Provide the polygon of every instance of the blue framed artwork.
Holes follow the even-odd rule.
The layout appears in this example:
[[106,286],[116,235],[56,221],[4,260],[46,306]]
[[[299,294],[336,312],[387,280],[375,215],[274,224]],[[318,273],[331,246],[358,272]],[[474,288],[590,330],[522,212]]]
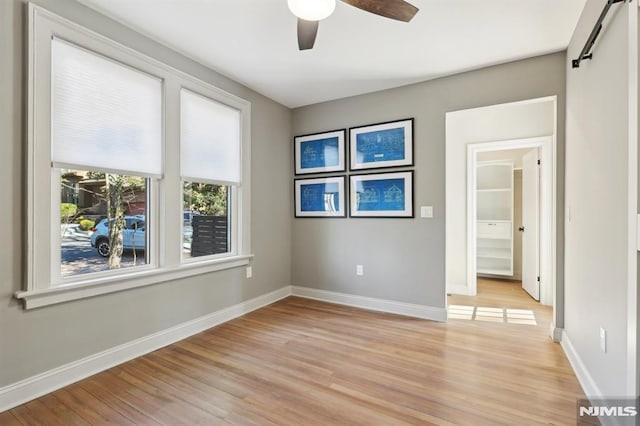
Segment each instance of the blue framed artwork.
[[411,166],[413,162],[413,118],[402,120],[350,128],[350,170],[407,166]]
[[350,175],[350,217],[399,217],[410,218],[414,217],[413,210],[413,171],[356,175]]
[[294,184],[295,210],[295,217],[346,217],[345,176],[335,176],[333,177],[327,177],[304,179],[295,179]]
[[346,129],[338,130],[315,134],[298,136],[294,137],[295,175],[303,174],[333,172],[342,171],[346,171],[345,157],[346,145],[345,147]]

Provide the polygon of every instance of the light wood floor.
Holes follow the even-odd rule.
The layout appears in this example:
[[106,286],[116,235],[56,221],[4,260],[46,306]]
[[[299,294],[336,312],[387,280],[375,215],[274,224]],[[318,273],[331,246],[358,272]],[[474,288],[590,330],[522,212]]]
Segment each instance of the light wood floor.
[[520,281],[513,281],[483,278],[478,278],[477,285],[477,296],[472,297],[468,296],[452,295],[448,296],[448,306],[473,306],[477,308],[499,308],[505,310],[505,318],[508,312],[506,310],[526,310],[530,311],[534,314],[539,331],[544,335],[548,336],[553,313],[552,307],[543,305],[536,301],[527,293],[522,289],[522,285]]
[[0,414],[0,424],[157,424],[320,425],[355,424],[370,425],[431,424],[484,425],[575,424],[575,399],[584,396],[559,345],[553,343],[541,326],[533,326],[453,320],[445,324],[368,311],[293,297],[274,304]]

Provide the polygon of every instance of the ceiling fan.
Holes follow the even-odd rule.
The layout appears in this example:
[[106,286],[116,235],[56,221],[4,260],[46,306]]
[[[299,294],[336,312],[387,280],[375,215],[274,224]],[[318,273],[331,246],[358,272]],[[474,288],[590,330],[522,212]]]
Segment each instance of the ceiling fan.
[[[299,50],[307,50],[313,48],[318,30],[319,21],[326,18],[332,14],[336,5],[336,0],[288,0],[288,6],[292,13],[298,18],[297,25],[297,33]],[[418,8],[403,0],[340,0],[346,3],[362,10],[388,18],[405,22],[409,22],[414,16],[418,12]]]

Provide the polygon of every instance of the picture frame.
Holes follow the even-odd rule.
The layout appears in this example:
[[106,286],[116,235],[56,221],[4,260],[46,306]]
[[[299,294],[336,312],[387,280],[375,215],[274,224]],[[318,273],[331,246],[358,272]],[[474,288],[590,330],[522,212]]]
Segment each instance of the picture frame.
[[358,170],[393,167],[413,166],[413,136],[414,118],[399,120],[350,128],[350,170]]
[[331,176],[329,177],[307,178],[294,180],[294,190],[295,218],[345,218],[347,209],[346,184],[346,176]]
[[413,171],[403,171],[401,172],[391,172],[372,174],[364,174],[350,175],[350,217],[385,218],[414,218],[413,197]]
[[346,129],[341,129],[320,133],[297,136],[294,137],[294,145],[295,175],[346,171]]

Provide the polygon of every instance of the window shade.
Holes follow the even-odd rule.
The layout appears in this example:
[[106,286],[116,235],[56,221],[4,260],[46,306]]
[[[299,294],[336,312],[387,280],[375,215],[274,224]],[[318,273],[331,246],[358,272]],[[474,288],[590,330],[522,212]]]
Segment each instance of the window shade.
[[224,182],[234,184],[240,184],[240,111],[187,90],[183,89],[181,93],[181,165],[182,175],[185,180],[212,182]]
[[58,39],[52,39],[52,159],[54,163],[150,176],[162,175],[162,81],[159,79]]

